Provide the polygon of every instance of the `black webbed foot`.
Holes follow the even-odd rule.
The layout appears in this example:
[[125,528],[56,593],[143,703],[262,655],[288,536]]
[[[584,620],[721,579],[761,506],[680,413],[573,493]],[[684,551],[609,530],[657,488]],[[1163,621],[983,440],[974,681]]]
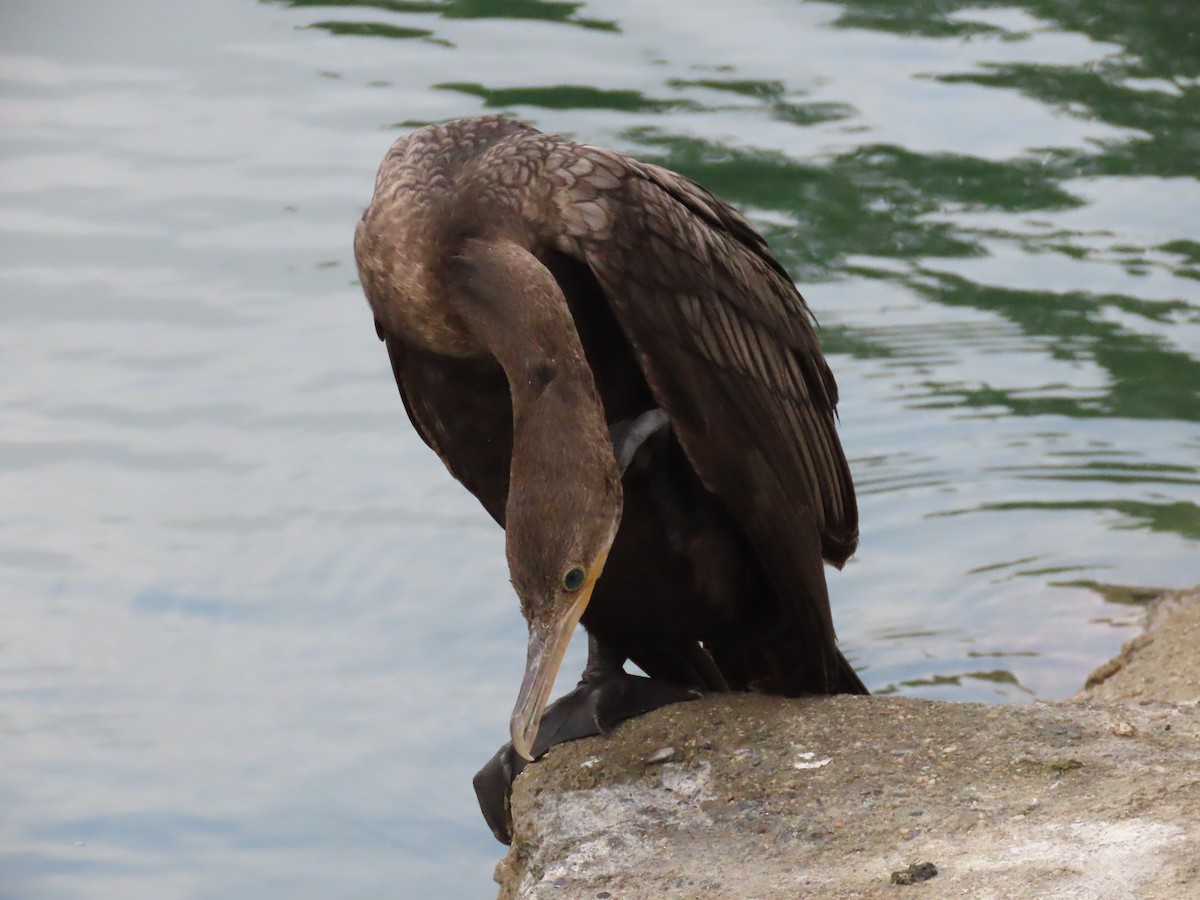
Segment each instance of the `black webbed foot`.
[[[577,687],[547,707],[541,720],[537,737],[531,749],[536,760],[551,747],[564,742],[608,732],[620,722],[669,704],[699,698],[700,692],[652,679],[625,673],[621,667],[623,659],[614,667],[615,657],[607,653],[590,638],[588,665]],[[472,779],[482,814],[498,840],[506,844],[511,843],[511,815],[509,805],[512,783],[529,763],[515,752],[511,743],[506,743]]]
[[670,704],[697,699],[703,695],[699,690],[681,687],[664,681],[629,674],[622,671],[612,676],[601,684],[593,686],[588,701],[599,733],[607,733],[622,721],[639,716]]
[[[589,660],[577,688],[545,708],[531,752],[535,760],[559,743],[605,733],[622,721],[670,704],[698,698],[701,692],[664,681],[630,675],[622,670],[626,656],[589,636]],[[645,479],[664,519],[673,546],[682,549],[687,519],[670,479],[666,462],[672,438],[669,418],[663,410],[655,408],[632,419],[612,424],[609,429],[615,458],[621,475]],[[472,780],[482,814],[499,842],[511,843],[511,784],[529,763],[516,753],[511,743],[505,743]]]

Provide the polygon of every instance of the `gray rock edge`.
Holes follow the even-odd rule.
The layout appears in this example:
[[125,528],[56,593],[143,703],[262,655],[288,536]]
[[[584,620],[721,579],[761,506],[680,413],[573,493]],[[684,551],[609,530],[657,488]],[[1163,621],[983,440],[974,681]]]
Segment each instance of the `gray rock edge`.
[[[669,707],[623,724],[610,735],[563,744],[517,779],[513,795],[514,843],[495,871],[501,898],[698,898],[899,897],[920,891],[926,897],[1200,898],[1200,588],[1164,596],[1149,608],[1146,630],[1088,679],[1087,687],[1070,701],[1008,705],[939,702],[899,697],[783,699],[753,695],[722,695]],[[937,875],[916,884],[892,884],[892,875],[925,860],[936,865]]]

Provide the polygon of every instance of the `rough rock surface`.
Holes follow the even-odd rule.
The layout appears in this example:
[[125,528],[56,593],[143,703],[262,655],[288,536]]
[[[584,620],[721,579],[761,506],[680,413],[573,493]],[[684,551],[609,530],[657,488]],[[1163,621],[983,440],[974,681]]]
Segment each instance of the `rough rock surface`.
[[1071,702],[1004,706],[934,702],[905,698],[838,697],[788,700],[750,695],[719,696],[670,707],[626,723],[611,735],[560,745],[516,781],[513,799],[515,841],[497,870],[501,898],[699,898],[896,897],[906,891],[941,897],[1180,898],[1200,893],[1200,591],[1157,603],[1149,631],[1089,679],[1089,688]]
[[1200,589],[1166,595],[1149,606],[1145,631],[1124,645],[1118,655],[1092,673],[1078,698],[1096,702],[1112,702],[1147,699],[1170,702],[1195,702],[1200,696]]

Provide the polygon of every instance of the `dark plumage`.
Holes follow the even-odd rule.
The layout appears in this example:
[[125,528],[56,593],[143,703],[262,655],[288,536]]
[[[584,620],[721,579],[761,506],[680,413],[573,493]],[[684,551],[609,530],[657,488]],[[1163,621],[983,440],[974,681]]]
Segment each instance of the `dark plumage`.
[[[548,136],[514,121],[490,116],[424,128],[398,140],[386,155],[354,242],[361,279],[410,418],[421,436],[506,531],[509,566],[531,633],[530,666],[513,721],[513,744],[528,757],[559,655],[579,614],[592,639],[590,671],[630,658],[652,677],[703,690],[748,689],[787,695],[866,691],[835,643],[822,559],[840,567],[857,547],[858,529],[854,485],[834,427],[837,386],[819,348],[811,314],[787,274],[746,219],[707,191],[679,175],[611,151]],[[670,428],[647,425],[630,438],[630,423],[660,407]],[[622,478],[612,441],[633,457]]]

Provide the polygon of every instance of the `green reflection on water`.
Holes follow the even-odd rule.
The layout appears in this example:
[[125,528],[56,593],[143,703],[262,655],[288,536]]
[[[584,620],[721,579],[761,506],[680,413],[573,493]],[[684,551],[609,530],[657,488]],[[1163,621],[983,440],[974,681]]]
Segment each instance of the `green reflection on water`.
[[1018,415],[1054,414],[1075,417],[1113,416],[1136,419],[1169,419],[1200,421],[1200,361],[1181,351],[1174,350],[1159,338],[1136,333],[1102,316],[1106,305],[1151,320],[1173,311],[1185,311],[1192,308],[1181,301],[1173,304],[1151,304],[1136,298],[1118,295],[1099,296],[1084,292],[1042,292],[976,284],[963,277],[939,274],[914,285],[924,296],[948,306],[965,306],[997,312],[1018,326],[1028,335],[1054,339],[1047,349],[1056,358],[1097,363],[1109,374],[1109,383],[1103,391],[1082,399],[1062,395],[1029,397],[994,387],[971,389],[947,388],[964,405],[976,407],[1003,407],[1008,413]]
[[900,189],[879,173],[869,172],[867,181],[860,179],[866,169],[843,157],[832,164],[796,161],[777,153],[730,148],[689,137],[668,136],[657,129],[637,129],[625,133],[628,139],[663,151],[659,155],[642,153],[646,158],[693,178],[732,203],[755,210],[775,212],[790,220],[789,226],[769,225],[761,228],[778,256],[800,282],[835,277],[850,254],[914,259],[928,255],[951,257],[978,255],[983,251],[974,241],[963,240],[952,223],[918,220],[921,213],[932,211],[937,205],[916,192]]
[[1121,4],[1095,0],[928,0],[901,3],[895,0],[845,0],[839,4],[845,11],[835,24],[844,27],[868,28],[918,36],[959,35],[965,33],[954,30],[959,23],[977,27],[966,33],[1002,33],[1018,39],[1022,33],[987,24],[950,19],[966,10],[1020,9],[1061,31],[1082,33],[1099,43],[1117,44],[1131,55],[1130,65],[1165,76],[1194,74],[1200,63],[1196,50],[1200,40],[1200,8],[1188,0],[1163,0],[1150,4]]
[[775,80],[761,81],[734,79],[676,79],[666,81],[669,86],[678,90],[704,89],[757,100],[772,118],[801,126],[806,126],[852,118],[857,111],[848,104],[825,101],[798,103],[791,99],[796,96],[796,92],[788,89],[783,83]]
[[428,2],[424,0],[263,0],[291,7],[333,7],[374,9],[389,13],[410,14],[436,14],[448,19],[533,19],[575,25],[586,28],[614,32],[618,30],[616,24],[610,21],[576,17],[576,13],[583,4],[550,0],[448,0],[444,2]]
[[[1114,499],[1110,500],[1060,501],[1049,502],[1027,501],[983,504],[970,510],[954,510],[933,514],[940,517],[987,511],[1041,511],[1088,510],[1109,511],[1121,514],[1122,524],[1112,527],[1130,529],[1141,529],[1178,535],[1191,540],[1200,541],[1200,506],[1185,501],[1156,503]],[[1045,477],[1057,480],[1071,480],[1069,475],[1048,473]],[[1173,483],[1200,484],[1196,478]],[[1138,483],[1160,479],[1149,478],[1129,479]],[[974,571],[978,573],[994,567],[983,567]]]
[[453,46],[448,42],[434,37],[434,33],[426,29],[403,28],[381,23],[320,21],[312,23],[309,27],[328,31],[333,34],[390,38],[397,39],[424,39],[445,46]]
[[[1033,691],[1022,685],[1014,674],[1006,670],[993,670],[978,672],[968,672],[953,676],[937,675],[926,678],[908,679],[895,684],[873,690],[875,696],[884,696],[898,693],[900,688],[915,688],[962,687],[964,679],[983,681],[1014,688],[1023,693],[1032,695]],[[1007,656],[1016,654],[1002,654]]]
[[454,91],[480,98],[488,109],[528,106],[549,109],[604,109],[623,112],[659,112],[685,108],[698,109],[698,105],[684,101],[662,100],[646,97],[641,92],[630,90],[607,90],[581,85],[562,85],[542,87],[487,88],[477,83],[445,83],[434,85],[435,89]]
[[801,282],[830,278],[846,270],[848,256],[874,256],[897,259],[944,258],[985,255],[981,235],[950,221],[927,218],[944,210],[1023,212],[1069,209],[1081,205],[1038,160],[1020,159],[1000,162],[949,153],[920,154],[890,145],[867,145],[825,161],[800,162],[778,153],[732,148],[691,137],[671,136],[656,127],[626,130],[626,139],[661,152],[640,155],[691,177],[737,205],[777,213],[791,220],[788,227],[766,227],[762,230],[781,259]]
[[[830,351],[928,372],[898,399],[910,408],[949,409],[980,419],[1049,416],[1200,422],[1200,360],[1191,347],[1200,328],[1200,299],[1190,287],[1200,280],[1200,243],[1185,233],[1175,237],[1063,224],[1092,201],[1082,195],[1082,178],[1186,178],[1192,191],[1200,162],[1200,6],[1187,2],[1124,5],[1084,0],[920,0],[846,0],[835,26],[953,42],[977,36],[1017,44],[1046,31],[1074,34],[1092,43],[1080,64],[988,61],[986,56],[964,56],[964,71],[933,74],[941,84],[1021,94],[1064,115],[1117,128],[1116,136],[1061,146],[1034,146],[1005,159],[960,152],[923,152],[858,136],[859,112],[849,103],[813,98],[781,79],[750,79],[718,60],[709,72],[683,77],[665,67],[659,91],[581,83],[539,85],[442,81],[429,88],[477,97],[481,107],[536,119],[538,110],[609,111],[637,118],[618,134],[641,157],[682,172],[749,212],[799,283],[851,278],[901,289],[937,308],[983,313],[995,325],[895,326],[884,317],[826,326],[822,339]],[[432,39],[429,28],[405,28],[404,13],[463,18],[535,19],[619,31],[616,22],[578,17],[582,4],[525,0],[516,3],[406,0],[271,0],[292,6],[364,8],[395,14],[396,24],[316,23],[337,33]],[[1075,289],[1068,273],[1055,286],[983,282],[962,264],[994,256],[998,247],[1027,258],[1133,277],[1164,276],[1175,295],[1150,299],[1113,289]],[[835,151],[803,156],[710,137],[693,125],[685,135],[670,116],[681,111],[719,124],[723,115],[750,115],[804,129],[851,123]],[[1095,499],[1044,504],[1046,509],[1112,510],[1137,526],[1200,540],[1200,504],[1171,496],[1161,502]],[[973,352],[1033,352],[1060,367],[1040,384],[991,382],[963,377],[952,357],[969,349]],[[1197,469],[1150,465],[1127,471],[1085,464],[1012,474],[1011,478],[1195,487]],[[862,488],[876,493],[923,484],[890,476],[891,482]],[[1102,373],[1079,386],[1060,373],[1084,369]],[[1043,508],[1027,503],[983,508]]]
[[967,82],[994,88],[1013,89],[1073,115],[1144,133],[1140,136],[1106,145],[1100,153],[1055,150],[1047,159],[1065,174],[1110,174],[1196,177],[1200,132],[1200,26],[1200,5],[1184,0],[1128,4],[1073,0],[931,0],[910,4],[884,0],[847,0],[837,25],[927,36],[964,36],[986,32],[1003,33],[1017,41],[1028,34],[970,21],[972,10],[1022,10],[1048,27],[1085,35],[1098,44],[1116,44],[1123,52],[1107,56],[1101,63],[1078,67],[1049,64],[990,64],[984,72],[937,76],[946,83]]
[[[1065,119],[1108,126],[1103,139],[1071,137],[1073,129],[1053,130],[1006,157],[906,147],[871,136],[877,126],[852,105],[776,78],[752,78],[723,63],[680,72],[668,46],[658,49],[663,74],[632,87],[577,82],[532,84],[520,67],[485,84],[432,77],[429,89],[477,98],[480,108],[537,120],[543,111],[618,112],[617,142],[642,158],[682,172],[748,212],[799,283],[847,280],[911,298],[945,314],[897,324],[881,312],[826,324],[821,337],[827,349],[904,373],[905,386],[890,401],[911,409],[946,409],[975,420],[1045,417],[1200,423],[1200,245],[1190,221],[1163,235],[1121,221],[1154,201],[1133,198],[1090,219],[1085,214],[1105,193],[1096,178],[1135,193],[1139,185],[1171,177],[1194,196],[1200,161],[1200,6],[1190,2],[1115,4],[1093,0],[917,0],[845,0],[834,26],[958,44],[973,37],[993,48],[959,56],[961,70],[925,75],[946,88],[993,96],[1020,94]],[[1093,483],[1106,494],[1141,484],[1144,495],[1027,500],[935,512],[933,516],[1008,510],[1117,513],[1120,525],[1200,541],[1199,471],[1135,442],[1140,460],[1124,466],[1091,458],[993,473],[1012,482]],[[409,2],[405,0],[269,0],[299,7],[367,8],[393,15],[387,26],[316,22],[334,33],[434,40],[427,17],[533,19],[620,32],[616,22],[580,17],[581,4],[558,2]],[[818,152],[799,154],[729,137],[746,118],[823,135]],[[1047,33],[1073,35],[1086,50],[1080,63],[1020,61],[1020,44]],[[863,496],[946,484],[944,474],[886,470],[878,481],[859,479]],[[987,377],[968,377],[959,361],[1010,353]],[[1015,264],[1007,271],[979,266],[1001,256]],[[1051,565],[1035,570],[1039,577],[1065,570]],[[1047,278],[1019,277],[1026,265]],[[578,138],[594,141],[581,118]],[[1170,218],[1158,217],[1154,227],[1172,229]]]
[[1165,593],[1163,588],[1152,588],[1115,584],[1110,584],[1088,580],[1077,581],[1052,582],[1053,586],[1064,587],[1079,587],[1091,590],[1102,596],[1105,602],[1129,606],[1145,606]]
[[1146,133],[1144,137],[1110,143],[1101,154],[1055,151],[1046,161],[1069,175],[1153,175],[1161,177],[1187,176],[1195,173],[1197,148],[1200,144],[1200,123],[1196,119],[1200,90],[1190,86],[1175,88],[1177,94],[1153,90],[1132,90],[1121,83],[1124,79],[1138,77],[1122,66],[1107,66],[1102,70],[1082,71],[1064,66],[994,65],[990,73],[944,76],[938,79],[948,83],[967,82],[989,87],[1012,88],[1071,114]]

